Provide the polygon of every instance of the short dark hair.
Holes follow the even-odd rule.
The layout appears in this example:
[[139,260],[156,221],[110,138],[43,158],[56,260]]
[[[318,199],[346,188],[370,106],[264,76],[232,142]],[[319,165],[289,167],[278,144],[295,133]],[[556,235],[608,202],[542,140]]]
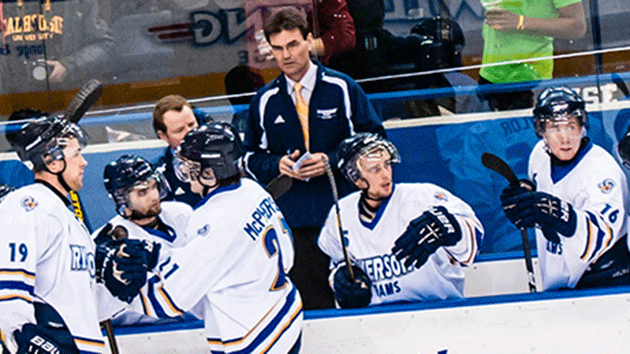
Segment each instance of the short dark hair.
[[308,24],[304,15],[294,8],[289,7],[279,11],[272,16],[264,29],[265,36],[268,42],[270,40],[270,36],[274,34],[279,33],[284,30],[291,31],[295,29],[299,29],[304,39],[306,39],[310,31],[309,32]]
[[180,95],[172,94],[173,95],[168,95],[160,99],[156,104],[153,111],[153,127],[156,133],[159,131],[166,133],[167,129],[164,123],[163,115],[167,112],[173,110],[177,112],[181,112],[185,106],[187,106],[192,109],[192,106],[188,103],[186,99]]

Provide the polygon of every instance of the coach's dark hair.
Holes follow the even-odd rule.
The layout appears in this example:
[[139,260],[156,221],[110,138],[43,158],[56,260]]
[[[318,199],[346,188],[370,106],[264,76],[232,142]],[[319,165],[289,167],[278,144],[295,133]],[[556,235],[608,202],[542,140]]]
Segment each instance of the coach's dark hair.
[[266,25],[264,31],[267,41],[270,41],[270,36],[274,34],[279,33],[284,30],[291,31],[295,29],[299,29],[304,39],[306,39],[309,33],[308,23],[303,15],[297,10],[293,8],[286,8],[274,14]]
[[166,133],[167,128],[164,123],[164,119],[163,115],[167,112],[173,110],[177,112],[181,112],[185,106],[187,106],[192,109],[192,106],[188,103],[186,99],[180,95],[172,94],[173,95],[168,95],[160,99],[156,104],[153,111],[153,127],[156,133],[159,131]]

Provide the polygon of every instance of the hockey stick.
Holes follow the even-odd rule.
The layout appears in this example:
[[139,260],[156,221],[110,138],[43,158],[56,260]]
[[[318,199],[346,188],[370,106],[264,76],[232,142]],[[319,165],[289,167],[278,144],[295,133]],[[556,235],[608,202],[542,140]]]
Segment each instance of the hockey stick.
[[[73,98],[66,110],[63,117],[73,123],[78,123],[90,107],[99,99],[103,92],[103,84],[98,80],[92,79],[83,86]],[[101,327],[105,329],[112,354],[119,354],[118,348],[113,331],[113,327],[110,320],[105,320],[100,323]],[[69,192],[75,214],[79,219],[85,223],[85,210],[77,192],[71,190]],[[85,224],[91,233],[90,225]]]
[[281,196],[285,194],[291,188],[293,184],[293,179],[287,175],[281,174],[275,178],[267,184],[266,189],[271,196],[276,200]]
[[330,183],[333,195],[335,211],[336,211],[336,218],[340,240],[344,258],[349,271],[350,277],[355,280],[353,271],[347,251],[343,234],[343,230],[341,222],[340,214],[340,210],[338,202],[338,192],[332,169],[327,158],[322,155],[322,162],[324,163],[326,172]]
[[[497,156],[487,152],[486,152],[481,155],[482,164],[486,167],[500,174],[507,179],[512,186],[516,186],[520,183],[517,177],[511,168],[507,163]],[[531,255],[530,251],[527,230],[524,228],[520,228],[521,234],[525,263],[529,278],[528,283],[530,293],[531,292],[536,292],[535,280]]]

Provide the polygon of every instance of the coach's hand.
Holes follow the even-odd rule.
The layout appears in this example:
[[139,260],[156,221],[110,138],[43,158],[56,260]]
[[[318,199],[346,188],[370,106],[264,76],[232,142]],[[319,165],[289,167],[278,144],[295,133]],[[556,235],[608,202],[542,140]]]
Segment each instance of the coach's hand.
[[104,283],[111,293],[123,301],[130,303],[145,283],[147,276],[147,272],[153,269],[157,263],[159,255],[160,244],[144,241],[126,239],[124,240],[116,240],[102,243],[97,246],[96,257],[96,268],[97,280]]
[[365,307],[370,304],[372,295],[371,290],[371,281],[367,275],[362,269],[355,265],[352,266],[353,273],[356,278],[352,279],[347,265],[344,263],[336,268],[333,275],[333,290],[335,298],[341,308],[356,308]]
[[411,221],[405,231],[395,242],[392,252],[400,262],[404,260],[404,266],[407,267],[413,265],[418,268],[425,264],[429,257],[441,246],[451,246],[456,244],[462,237],[460,226],[454,216],[450,213],[442,206],[437,206],[430,210],[425,211],[421,216]]

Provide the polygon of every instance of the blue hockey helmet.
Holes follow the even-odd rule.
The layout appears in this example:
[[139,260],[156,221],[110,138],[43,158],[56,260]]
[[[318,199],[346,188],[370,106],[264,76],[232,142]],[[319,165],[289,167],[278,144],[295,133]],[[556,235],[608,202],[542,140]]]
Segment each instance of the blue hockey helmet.
[[357,182],[362,176],[357,164],[358,160],[363,156],[372,151],[378,148],[384,149],[390,154],[392,163],[400,163],[400,155],[396,147],[390,142],[383,138],[379,135],[374,133],[358,133],[343,140],[339,145],[337,149],[337,166],[344,176],[353,184]]
[[124,216],[129,203],[128,198],[128,194],[132,188],[143,188],[147,186],[149,181],[155,180],[160,194],[160,199],[165,198],[169,190],[168,186],[164,177],[160,172],[156,171],[150,163],[142,157],[131,154],[126,154],[121,156],[116,160],[111,162],[105,166],[103,176],[104,184],[109,196],[116,204],[116,210],[119,215]]
[[244,153],[241,140],[239,134],[233,126],[227,123],[215,123],[208,125],[203,125],[187,133],[182,141],[176,151],[176,155],[180,161],[176,167],[176,173],[178,178],[183,182],[187,182],[198,179],[205,169],[211,168],[217,180],[223,180],[240,174],[243,168],[242,157]]
[[67,144],[68,140],[72,138],[77,138],[82,148],[87,145],[87,140],[85,132],[77,125],[55,115],[49,115],[37,118],[23,125],[18,132],[11,136],[10,143],[16,151],[21,161],[25,163],[27,167],[35,172],[43,170],[53,161],[64,160],[63,149]]
[[533,111],[535,131],[538,137],[542,137],[545,127],[546,121],[554,121],[554,122],[566,120],[570,115],[577,118],[579,123],[588,130],[588,116],[585,110],[585,102],[580,95],[571,89],[565,86],[558,87],[551,87],[547,88],[540,93],[538,97]]

